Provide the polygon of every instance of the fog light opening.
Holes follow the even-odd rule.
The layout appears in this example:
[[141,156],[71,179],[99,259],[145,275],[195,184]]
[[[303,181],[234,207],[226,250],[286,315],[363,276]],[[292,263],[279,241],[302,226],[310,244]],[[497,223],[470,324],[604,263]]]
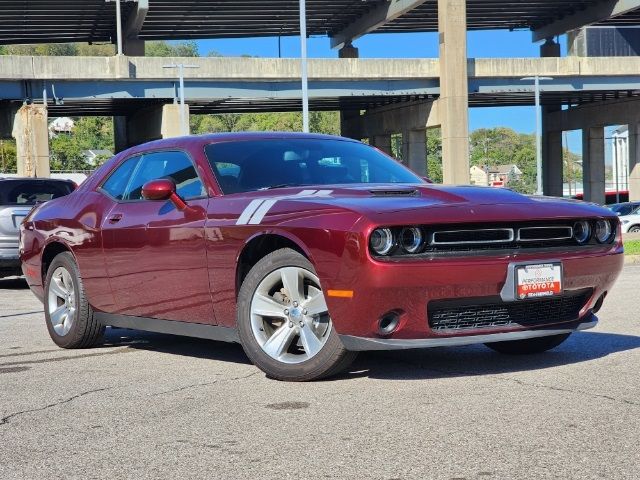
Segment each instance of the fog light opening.
[[597,313],[600,310],[607,295],[607,292],[604,292],[598,299],[594,305],[593,310],[592,308],[593,313]]
[[400,316],[399,312],[395,311],[390,311],[385,314],[380,318],[378,326],[378,330],[380,335],[386,336],[391,334],[396,331],[399,325],[400,321]]

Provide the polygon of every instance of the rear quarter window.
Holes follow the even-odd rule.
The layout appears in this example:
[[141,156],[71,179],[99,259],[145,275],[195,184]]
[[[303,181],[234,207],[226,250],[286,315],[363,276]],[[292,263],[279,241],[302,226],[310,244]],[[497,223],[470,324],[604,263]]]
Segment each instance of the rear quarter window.
[[32,180],[11,180],[0,182],[0,205],[22,205],[27,206],[65,196],[73,191],[73,186],[69,183],[60,181]]

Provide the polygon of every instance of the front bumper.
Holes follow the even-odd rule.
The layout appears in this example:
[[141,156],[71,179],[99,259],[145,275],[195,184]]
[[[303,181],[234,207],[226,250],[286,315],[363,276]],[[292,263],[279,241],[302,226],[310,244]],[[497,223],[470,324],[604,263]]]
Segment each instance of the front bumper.
[[22,275],[21,266],[21,262],[19,258],[18,249],[8,248],[2,248],[0,251],[0,277],[18,275]]
[[[564,332],[577,330],[579,324],[591,322],[591,315],[601,306],[598,302],[610,289],[622,270],[624,259],[621,246],[613,245],[585,251],[556,251],[497,256],[482,256],[403,261],[379,261],[369,258],[346,266],[337,278],[323,285],[324,289],[353,290],[352,298],[327,298],[328,307],[336,330],[347,347],[356,350],[400,348],[418,348],[443,345],[459,345],[550,335],[549,329]],[[505,287],[509,282],[511,267],[515,264],[531,264],[561,261],[563,272],[563,288],[566,293],[587,292],[583,305],[569,318],[563,317],[531,322],[524,325],[493,326],[452,331],[433,330],[429,325],[429,302],[477,299],[495,299],[506,302],[512,301],[505,293]],[[384,315],[392,311],[400,314],[399,326],[389,336],[381,333],[379,322]],[[509,335],[496,340],[495,335]]]
[[591,329],[597,325],[599,319],[593,314],[589,314],[585,320],[578,323],[573,327],[560,328],[556,327],[478,335],[417,339],[370,338],[345,335],[340,335],[340,339],[346,349],[352,351],[391,350],[400,350],[430,348],[434,347],[459,346],[528,339],[570,333],[577,331]]

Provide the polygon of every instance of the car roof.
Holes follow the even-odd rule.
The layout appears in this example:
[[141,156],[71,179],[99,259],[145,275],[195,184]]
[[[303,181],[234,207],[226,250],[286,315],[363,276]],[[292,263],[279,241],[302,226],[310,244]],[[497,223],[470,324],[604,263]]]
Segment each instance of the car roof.
[[122,155],[127,156],[131,154],[143,152],[148,150],[169,148],[192,147],[198,147],[213,143],[231,141],[256,140],[263,139],[314,139],[337,140],[353,142],[358,142],[357,140],[333,135],[311,133],[293,132],[226,132],[222,133],[211,133],[168,138],[155,140],[132,147],[122,153]]

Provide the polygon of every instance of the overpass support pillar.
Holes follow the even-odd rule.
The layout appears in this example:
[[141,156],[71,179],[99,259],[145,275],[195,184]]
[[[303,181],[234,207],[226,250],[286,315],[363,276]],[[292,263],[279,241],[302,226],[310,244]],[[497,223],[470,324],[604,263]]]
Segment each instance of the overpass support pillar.
[[[359,123],[360,111],[352,109],[345,109],[340,111],[340,124],[341,136],[358,140],[363,138],[359,129]],[[359,52],[357,48],[353,47],[351,43],[349,43],[339,50],[338,55],[340,59],[359,58]]]
[[[542,159],[543,181],[543,195],[560,197],[563,196],[563,160],[562,137],[562,131],[547,131],[546,127],[547,119],[550,114],[561,110],[561,104],[546,105],[541,108],[543,125],[542,132]],[[552,39],[547,39],[545,43],[540,47],[540,56],[544,58],[547,57],[560,57],[560,45]]]
[[543,167],[543,191],[544,195],[549,196],[562,197],[564,192],[563,185],[563,156],[562,131],[553,131],[547,132],[543,130],[543,145],[542,149]]
[[636,122],[628,124],[629,137],[628,141],[629,162],[629,201],[640,201],[640,124]]
[[380,135],[375,135],[371,140],[371,145],[375,147],[389,155],[392,155],[392,138],[391,134],[382,134]]
[[598,203],[604,205],[606,200],[605,195],[605,148],[604,127],[590,127],[583,129],[583,174],[584,200]]
[[[165,138],[175,137],[181,135],[180,120],[180,104],[166,104],[161,106],[157,106],[141,109],[134,114],[129,116],[118,116],[114,117],[114,140],[116,153],[133,146],[150,141]],[[186,114],[187,120],[189,117],[189,106],[185,105]]]
[[427,175],[427,159],[426,128],[424,129],[408,130],[402,131],[403,147],[403,160],[406,165],[417,174],[423,177]]
[[466,34],[467,36],[466,0],[438,0],[438,12],[440,55],[440,87],[439,114],[441,115],[442,131],[443,183],[448,184],[470,184],[469,159],[468,94],[467,49]]
[[12,135],[16,140],[17,160],[17,172],[19,176],[34,177],[50,177],[50,170],[48,118],[46,105],[23,105],[14,116]]

